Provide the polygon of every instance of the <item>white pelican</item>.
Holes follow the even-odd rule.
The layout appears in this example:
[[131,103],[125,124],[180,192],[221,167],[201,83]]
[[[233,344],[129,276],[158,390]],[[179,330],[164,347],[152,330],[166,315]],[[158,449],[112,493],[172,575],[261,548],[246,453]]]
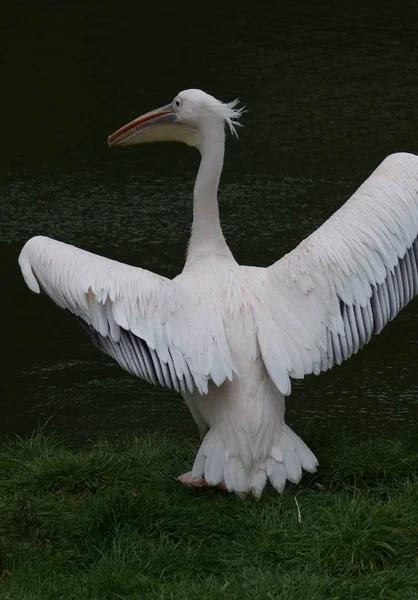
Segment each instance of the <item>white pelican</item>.
[[223,103],[200,90],[181,91],[170,104],[133,120],[108,138],[110,147],[161,141],[181,141],[200,150],[201,161],[194,189],[193,226],[183,273],[171,280],[143,269],[129,266],[45,237],[34,237],[26,243],[18,259],[26,283],[33,292],[45,291],[56,304],[74,314],[96,345],[131,373],[150,382],[180,391],[199,429],[202,441],[191,472],[179,477],[185,484],[219,486],[240,494],[251,493],[259,499],[268,480],[281,493],[287,480],[298,483],[303,471],[315,472],[318,462],[303,441],[285,423],[285,397],[291,393],[291,379],[323,371],[355,354],[418,293],[418,156],[401,152],[388,156],[357,191],[334,215],[291,252],[266,269],[238,265],[225,241],[219,221],[217,193],[224,157],[225,124],[233,134],[241,113],[236,102]]

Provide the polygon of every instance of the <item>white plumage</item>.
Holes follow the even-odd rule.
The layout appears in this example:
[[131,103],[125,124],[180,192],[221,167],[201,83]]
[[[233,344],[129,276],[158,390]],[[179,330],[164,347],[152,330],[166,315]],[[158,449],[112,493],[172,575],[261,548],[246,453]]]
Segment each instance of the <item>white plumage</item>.
[[25,280],[33,292],[45,291],[55,303],[74,314],[98,347],[134,375],[181,392],[201,432],[202,442],[191,472],[180,479],[189,484],[223,485],[229,491],[260,497],[268,479],[280,493],[288,480],[297,483],[304,469],[313,473],[318,465],[315,456],[284,421],[284,396],[291,393],[291,379],[326,370],[357,352],[418,293],[418,157],[404,153],[389,155],[350,199],[334,215],[290,253],[266,269],[238,265],[225,242],[219,222],[217,191],[223,163],[225,122],[234,134],[240,112],[235,103],[225,104],[199,90],[185,90],[171,104],[136,119],[109,137],[110,146],[169,140],[182,141],[199,149],[202,159],[194,188],[194,214],[191,238],[184,271],[173,280],[99,256],[45,237],[33,237],[24,247],[18,260]]

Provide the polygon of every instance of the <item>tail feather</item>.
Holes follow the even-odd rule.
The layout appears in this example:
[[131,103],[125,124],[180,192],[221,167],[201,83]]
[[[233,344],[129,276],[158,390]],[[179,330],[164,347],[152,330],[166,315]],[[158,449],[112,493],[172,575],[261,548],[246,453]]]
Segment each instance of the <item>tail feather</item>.
[[231,456],[224,466],[224,482],[229,492],[230,490],[240,494],[246,494],[249,490],[249,478],[248,473],[242,463],[238,458]]
[[272,458],[268,458],[266,464],[266,471],[270,481],[273,486],[277,492],[282,493],[285,487],[286,481],[286,474],[283,464],[279,463]]
[[[222,430],[219,426],[215,426],[210,429],[204,439],[195,459],[192,472],[193,478],[198,479],[204,475],[207,484],[213,487],[223,482],[228,490],[241,494],[252,493],[256,499],[260,498],[268,479],[279,493],[283,492],[287,479],[293,483],[298,483],[302,476],[302,469],[314,473],[318,464],[316,457],[306,445],[288,426],[283,423],[280,429],[273,434],[270,448],[262,448],[257,445],[258,450],[255,457],[248,452],[248,447],[240,456],[237,450],[238,446],[232,443],[230,436],[222,435]],[[247,460],[250,454],[250,462]]]
[[302,470],[300,462],[295,452],[292,448],[288,448],[285,455],[284,460],[284,467],[286,472],[286,476],[289,481],[295,484],[299,483],[301,479],[302,475]]
[[204,467],[204,476],[208,484],[208,485],[215,486],[222,482],[224,478],[225,447],[221,437],[218,435],[213,451],[208,453]]
[[291,428],[284,424],[282,429],[283,433],[289,438],[299,460],[302,468],[306,471],[312,473],[316,472],[318,462],[314,454],[300,437],[295,434]]
[[267,474],[265,469],[259,469],[252,478],[250,484],[250,488],[254,497],[257,499],[261,498],[262,493],[266,485],[267,479]]
[[193,465],[192,472],[192,477],[196,480],[203,475],[205,468],[206,457],[203,450],[203,443],[202,443],[197,454]]

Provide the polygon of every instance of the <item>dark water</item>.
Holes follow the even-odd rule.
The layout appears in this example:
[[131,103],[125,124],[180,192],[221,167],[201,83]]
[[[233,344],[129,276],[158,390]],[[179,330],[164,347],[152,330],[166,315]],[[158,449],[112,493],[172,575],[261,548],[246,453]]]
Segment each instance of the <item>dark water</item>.
[[[2,112],[0,219],[2,349],[0,395],[0,434],[28,432],[51,417],[49,431],[62,433],[74,441],[148,428],[193,431],[193,422],[177,395],[133,379],[94,349],[72,321],[45,298],[32,295],[21,280],[16,261],[21,246],[33,234],[43,234],[174,277],[181,269],[191,221],[191,193],[198,160],[197,152],[181,145],[157,145],[109,151],[104,141],[109,133],[138,114],[167,102],[181,89],[198,86],[226,101],[239,96],[248,109],[239,141],[229,140],[220,198],[225,235],[239,262],[266,266],[300,241],[341,205],[387,154],[400,150],[418,153],[418,9],[402,3],[386,7],[379,3],[281,3],[265,12],[253,2],[236,5],[233,12],[205,5],[204,17],[175,2],[166,8],[138,4],[137,10],[98,0],[77,4],[3,2],[0,16]],[[287,416],[292,425],[300,428],[312,420],[319,428],[333,424],[359,431],[392,433],[418,423],[418,303],[413,303],[360,354],[329,373],[295,382]]]

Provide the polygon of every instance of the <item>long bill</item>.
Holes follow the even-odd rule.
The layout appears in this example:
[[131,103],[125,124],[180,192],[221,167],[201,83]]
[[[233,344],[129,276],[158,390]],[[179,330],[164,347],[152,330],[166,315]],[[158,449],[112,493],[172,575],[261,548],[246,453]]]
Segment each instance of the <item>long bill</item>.
[[198,130],[182,123],[178,115],[174,112],[172,104],[170,104],[149,112],[148,112],[125,125],[120,128],[108,137],[107,140],[109,147],[133,145],[137,144],[154,142],[169,141],[176,141],[185,143],[191,146],[195,146],[199,145],[200,139],[200,134]]

